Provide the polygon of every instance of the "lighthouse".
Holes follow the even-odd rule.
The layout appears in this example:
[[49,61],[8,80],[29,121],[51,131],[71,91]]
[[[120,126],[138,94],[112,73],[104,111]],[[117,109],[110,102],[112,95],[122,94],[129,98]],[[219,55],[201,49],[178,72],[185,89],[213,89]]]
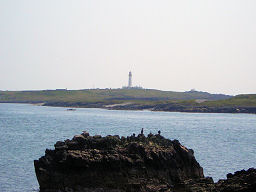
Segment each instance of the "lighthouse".
[[129,75],[128,82],[128,88],[131,88],[132,86],[132,74],[130,70],[128,77]]
[[140,86],[133,86],[132,83],[132,72],[130,71],[128,75],[128,86],[123,86],[122,89],[144,89]]

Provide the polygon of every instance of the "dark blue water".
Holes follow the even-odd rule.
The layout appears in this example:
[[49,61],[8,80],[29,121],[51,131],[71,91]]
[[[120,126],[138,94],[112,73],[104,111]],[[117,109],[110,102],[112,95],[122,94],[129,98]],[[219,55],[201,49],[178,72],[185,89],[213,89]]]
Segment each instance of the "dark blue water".
[[146,134],[150,132],[155,133],[160,129],[162,135],[171,139],[178,139],[186,147],[194,149],[196,158],[204,169],[205,176],[213,176],[215,181],[221,178],[225,178],[226,173],[242,169],[247,169],[251,167],[256,167],[256,115],[248,114],[211,114],[189,113],[156,112],[144,111],[111,111],[100,109],[78,109],[75,111],[67,111],[66,108],[45,107],[23,104],[0,104],[0,192],[38,191],[38,185],[34,171],[33,160],[37,159],[43,155],[46,148],[52,148],[56,141],[61,140],[69,139],[85,130],[89,131],[91,135],[98,134],[104,135],[113,134],[117,134],[125,136],[140,132],[141,128],[144,128]]

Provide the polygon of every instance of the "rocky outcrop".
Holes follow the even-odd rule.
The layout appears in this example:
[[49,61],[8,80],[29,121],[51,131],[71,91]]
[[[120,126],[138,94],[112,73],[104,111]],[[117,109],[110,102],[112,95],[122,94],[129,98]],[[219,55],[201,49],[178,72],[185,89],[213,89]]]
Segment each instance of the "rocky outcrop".
[[248,107],[236,106],[238,107],[230,106],[223,107],[219,106],[212,106],[214,107],[199,105],[199,106],[175,104],[158,104],[151,109],[154,111],[160,111],[179,112],[184,112],[203,113],[250,113],[255,114],[256,112],[256,107]]
[[238,171],[233,174],[229,173],[226,180],[219,180],[216,184],[211,177],[204,177],[202,168],[195,159],[192,149],[188,149],[180,144],[178,140],[172,140],[166,139],[159,134],[156,135],[150,134],[146,137],[142,133],[137,136],[133,135],[129,137],[110,136],[102,137],[100,135],[90,136],[87,132],[74,136],[72,140],[58,141],[55,145],[55,149],[51,150],[47,149],[44,156],[34,162],[36,174],[40,187],[40,192],[158,192],[222,192],[254,192],[256,189],[256,169],[251,168],[247,170]]
[[238,171],[233,174],[229,173],[228,175],[227,173],[227,179],[225,180],[219,180],[215,187],[217,192],[242,192],[240,191],[247,192],[255,192],[256,190],[256,169],[252,168],[251,168],[246,171],[244,170]]
[[213,182],[212,178],[202,178],[195,180],[187,180],[183,182],[176,186],[177,187],[173,190],[176,192],[255,192],[256,190],[256,169],[252,168],[251,168],[246,171],[244,170],[235,172],[234,174],[229,173],[228,175],[227,173],[227,179],[222,179],[217,182],[218,183],[213,183]]
[[187,180],[192,181],[203,179],[204,177],[202,168],[196,160],[193,154],[193,150],[188,149],[180,144],[178,140],[172,140],[166,139],[159,134],[156,135],[150,134],[145,138],[143,132],[137,136],[133,135],[128,137],[110,136],[102,137],[98,135],[91,136],[86,132],[76,136],[72,140],[58,141],[55,145],[55,149],[51,150],[47,149],[44,156],[34,162],[35,169],[41,192],[69,192],[73,191],[80,192],[118,192],[133,191],[140,192],[160,191],[164,192],[173,191],[176,185],[183,183]]

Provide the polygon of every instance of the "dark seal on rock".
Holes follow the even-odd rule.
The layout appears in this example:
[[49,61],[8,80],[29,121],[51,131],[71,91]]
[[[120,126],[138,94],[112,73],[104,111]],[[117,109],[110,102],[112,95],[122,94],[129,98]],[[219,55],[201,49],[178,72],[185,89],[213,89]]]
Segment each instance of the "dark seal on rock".
[[134,135],[128,137],[110,136],[102,137],[98,135],[89,137],[89,133],[84,132],[80,135],[76,135],[72,140],[67,140],[63,142],[59,141],[55,144],[55,150],[46,150],[45,155],[38,160],[34,160],[35,171],[40,187],[40,192],[130,192],[151,192],[160,191],[164,192],[173,191],[175,185],[183,182],[187,180],[194,181],[199,180],[204,178],[203,169],[195,159],[193,150],[190,150],[180,144],[178,140],[173,141],[165,138],[159,134],[154,135],[150,133],[147,137],[140,133],[138,137]]

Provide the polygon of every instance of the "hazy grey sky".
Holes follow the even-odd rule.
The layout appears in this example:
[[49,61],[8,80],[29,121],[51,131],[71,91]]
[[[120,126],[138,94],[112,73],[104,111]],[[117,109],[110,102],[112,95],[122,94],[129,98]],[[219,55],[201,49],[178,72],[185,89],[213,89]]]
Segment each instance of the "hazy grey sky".
[[185,91],[193,88],[214,93],[238,94],[243,93],[256,93],[256,0],[122,0],[11,0],[0,0],[0,90],[21,90],[66,88],[70,89],[99,88],[117,88],[127,84],[129,71],[133,71],[133,84],[149,88],[177,91]]

